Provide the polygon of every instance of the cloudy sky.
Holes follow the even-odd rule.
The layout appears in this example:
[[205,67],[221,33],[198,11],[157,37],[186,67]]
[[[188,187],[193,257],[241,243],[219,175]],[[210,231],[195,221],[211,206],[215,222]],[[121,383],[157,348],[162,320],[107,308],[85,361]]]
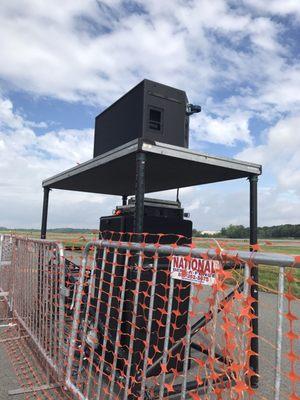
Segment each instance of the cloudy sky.
[[[300,0],[295,0],[104,0],[54,0],[50,2],[39,0],[8,0],[0,3],[0,225],[10,227],[40,227],[42,196],[41,184],[42,180],[92,157],[94,117],[103,109],[145,77],[185,90],[191,102],[202,104],[202,113],[191,118],[191,148],[204,152],[263,164],[263,174],[259,182],[259,225],[300,222]],[[231,223],[248,224],[248,181],[240,181],[189,188],[182,191],[181,198],[186,210],[190,212],[197,228],[214,230]],[[106,196],[76,193],[56,190],[50,193],[49,227],[98,227],[98,218],[111,212],[113,207],[121,199]],[[174,193],[165,193],[160,196],[174,199]]]

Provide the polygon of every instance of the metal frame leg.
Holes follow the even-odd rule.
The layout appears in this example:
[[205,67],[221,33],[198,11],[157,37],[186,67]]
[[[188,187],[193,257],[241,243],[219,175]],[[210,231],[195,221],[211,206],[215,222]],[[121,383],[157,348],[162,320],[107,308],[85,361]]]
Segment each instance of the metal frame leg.
[[41,239],[46,239],[47,227],[48,212],[49,196],[50,188],[48,187],[44,187],[43,210],[42,213],[41,236]]
[[[252,305],[254,314],[256,318],[252,319],[252,332],[255,336],[251,338],[251,344],[250,342],[251,349],[255,354],[251,355],[249,364],[251,369],[255,374],[250,379],[250,384],[252,388],[257,388],[259,383],[258,372],[259,374],[259,346],[258,337],[259,329],[258,324],[259,326],[258,318],[259,314],[258,299],[259,299],[258,292],[258,282],[259,284],[258,270],[257,266],[252,266],[250,273],[254,284],[251,285],[250,290],[251,297],[255,299]],[[250,187],[250,251],[255,251],[252,246],[257,244],[257,187],[258,177],[255,175],[249,177]]]

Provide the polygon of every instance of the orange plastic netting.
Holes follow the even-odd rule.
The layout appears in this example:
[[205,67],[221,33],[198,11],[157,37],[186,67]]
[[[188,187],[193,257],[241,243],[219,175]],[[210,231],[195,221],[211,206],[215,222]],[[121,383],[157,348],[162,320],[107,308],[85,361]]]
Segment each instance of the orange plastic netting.
[[[23,388],[33,388],[26,398],[130,399],[273,399],[279,394],[279,399],[299,400],[300,341],[299,270],[292,265],[284,269],[270,266],[255,265],[251,257],[247,263],[239,257],[240,242],[204,242],[208,250],[196,251],[203,243],[179,235],[125,234],[102,232],[102,241],[96,241],[96,234],[84,254],[85,238],[69,240],[63,258],[59,258],[59,250],[55,245],[22,239],[12,253],[13,270],[19,277],[5,276],[5,282],[13,282],[15,290],[9,290],[9,304],[13,311],[1,309],[2,323],[14,322],[24,337],[19,341],[12,340],[16,334],[12,328],[1,328],[0,347],[4,345]],[[259,274],[259,311],[257,320],[253,274],[257,267]],[[59,386],[51,389],[34,390],[50,382]],[[281,273],[285,283],[283,294],[277,288]],[[255,377],[259,378],[259,388],[252,387]],[[254,333],[255,321],[258,321],[258,334]],[[278,336],[278,327],[282,325],[282,338]],[[257,356],[259,360],[259,372],[255,371]],[[71,393],[62,390],[66,385]]]

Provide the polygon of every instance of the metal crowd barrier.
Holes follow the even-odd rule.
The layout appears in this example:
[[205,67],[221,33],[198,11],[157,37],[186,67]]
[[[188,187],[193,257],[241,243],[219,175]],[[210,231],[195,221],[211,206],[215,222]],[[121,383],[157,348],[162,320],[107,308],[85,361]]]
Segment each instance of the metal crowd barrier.
[[[254,318],[253,305],[255,299],[251,298],[250,286],[255,283],[251,280],[251,268],[261,264],[265,266],[279,266],[278,304],[275,373],[274,384],[274,399],[279,400],[282,380],[282,354],[284,291],[285,267],[300,267],[292,256],[265,253],[238,251],[218,251],[210,249],[171,246],[165,245],[101,240],[87,243],[84,251],[77,292],[66,374],[66,385],[75,397],[83,400],[92,399],[157,399],[170,398],[175,395],[182,400],[187,398],[200,399],[200,394],[236,398],[247,393],[250,399],[254,393],[249,382],[255,372],[251,368],[251,356],[260,357],[251,347],[252,332],[251,325]],[[187,286],[174,275],[174,257],[180,257],[187,262],[188,274],[197,271],[204,275],[205,260],[219,260],[222,266],[214,271],[215,279],[209,286],[196,280]],[[207,308],[200,311],[199,304],[205,296]],[[297,335],[289,335],[292,349]],[[208,268],[207,281],[211,278],[212,271]],[[295,383],[291,382],[291,391],[295,391]],[[294,361],[291,357],[291,369],[295,368]],[[88,256],[91,249],[95,257]],[[294,300],[291,294],[289,301]],[[180,294],[185,291],[185,297]],[[181,307],[186,300],[185,307]]]
[[[1,289],[8,290],[11,301],[12,317],[17,319],[23,329],[31,339],[43,361],[56,378],[63,381],[64,359],[64,348],[65,292],[64,288],[65,276],[63,247],[59,244],[50,241],[29,239],[20,237],[13,237],[1,236],[2,245],[0,279],[1,285],[4,281],[9,284]],[[9,241],[11,247],[9,251],[5,250]]]
[[12,264],[11,264],[13,244],[13,237],[10,235],[0,235],[0,294],[1,298],[5,298],[8,304],[11,312],[12,304],[12,281],[13,277],[12,270]]
[[[66,282],[64,250],[60,244],[45,240],[35,240],[1,235],[0,240],[0,291],[5,294],[13,314],[32,341],[38,353],[74,397],[83,400],[136,400],[174,398],[178,399],[223,398],[247,398],[297,399],[299,383],[298,315],[299,298],[293,294],[292,285],[300,283],[294,272],[300,265],[295,257],[269,253],[221,250],[169,245],[102,240],[87,243],[82,255],[80,270],[76,270],[76,279],[69,282],[69,296],[65,288]],[[268,270],[278,266],[278,288],[270,291],[278,296],[276,305],[272,304],[278,315],[271,320],[271,329],[277,332],[273,343],[267,335],[258,339],[274,352],[274,363],[271,358],[266,365],[261,352],[254,352],[251,343],[253,337],[252,322],[255,316],[250,288],[254,283],[251,277],[251,269],[259,265]],[[270,388],[264,380],[259,386],[266,387],[267,395],[256,396],[249,382],[255,372],[251,367],[251,359],[254,355],[264,362],[263,366],[275,374]],[[66,334],[66,322],[73,320],[70,335]]]

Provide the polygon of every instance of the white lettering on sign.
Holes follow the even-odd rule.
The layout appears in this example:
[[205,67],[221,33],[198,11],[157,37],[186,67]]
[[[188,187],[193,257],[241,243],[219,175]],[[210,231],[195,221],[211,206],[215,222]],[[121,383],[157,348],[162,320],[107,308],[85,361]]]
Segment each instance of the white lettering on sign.
[[206,285],[213,285],[215,282],[215,274],[216,270],[221,269],[222,265],[218,260],[208,260],[197,258],[188,258],[181,256],[173,256],[171,267],[171,277],[175,279]]

